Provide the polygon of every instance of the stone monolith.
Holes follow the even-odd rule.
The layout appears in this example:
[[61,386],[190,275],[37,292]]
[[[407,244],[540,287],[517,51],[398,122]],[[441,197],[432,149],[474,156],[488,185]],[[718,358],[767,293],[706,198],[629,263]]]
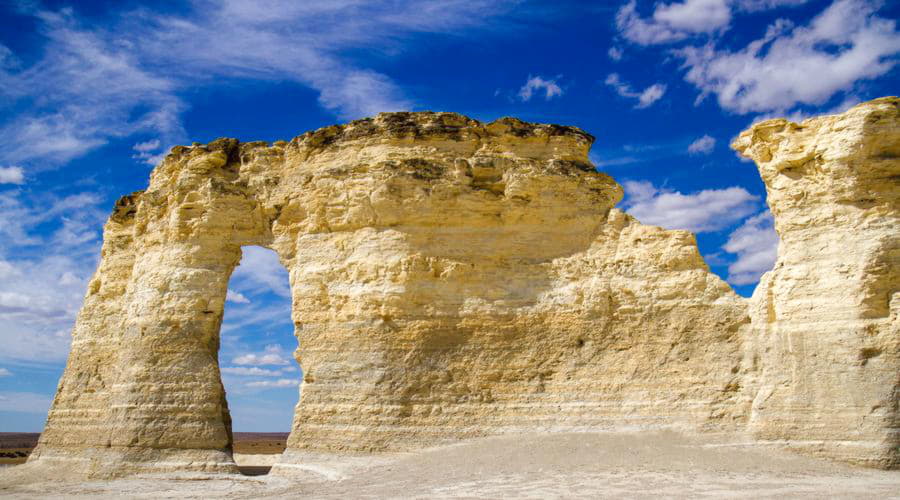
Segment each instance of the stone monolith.
[[759,163],[782,244],[777,264],[748,303],[708,269],[690,233],[647,226],[615,208],[623,190],[587,160],[593,137],[576,128],[526,123],[509,117],[485,124],[454,113],[386,113],[271,144],[220,139],[209,144],[175,148],[152,172],[148,189],[120,199],[106,225],[101,260],[74,328],[70,357],[39,444],[26,467],[54,467],[79,476],[110,477],[149,472],[233,472],[231,424],[218,364],[219,335],[228,281],[245,245],[273,248],[289,273],[298,359],[304,374],[287,450],[275,470],[285,473],[315,452],[375,452],[412,450],[465,438],[504,433],[659,429],[743,433],[833,458],[885,467],[897,466],[898,392],[897,275],[898,125],[897,98],[863,103],[845,114],[794,124],[781,119],[758,124],[735,140],[735,148]]
[[817,117],[797,124],[781,118],[756,124],[734,140],[733,148],[756,162],[767,190],[767,198],[781,242],[775,268],[763,277],[751,300],[752,331],[745,337],[752,357],[760,372],[753,400],[749,425],[756,438],[780,442],[808,453],[879,467],[900,466],[900,320],[900,119],[900,100],[892,96],[861,104],[840,115]]

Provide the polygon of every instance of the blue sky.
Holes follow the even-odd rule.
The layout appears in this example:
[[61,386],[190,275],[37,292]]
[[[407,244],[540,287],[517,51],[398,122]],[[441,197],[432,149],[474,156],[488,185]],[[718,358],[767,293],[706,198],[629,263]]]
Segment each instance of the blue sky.
[[[743,295],[750,295],[760,275],[772,266],[777,242],[755,165],[740,159],[727,147],[732,138],[755,121],[782,115],[798,120],[819,114],[838,112],[860,101],[897,93],[900,3],[859,0],[643,0],[575,1],[427,0],[191,1],[22,1],[0,2],[0,431],[40,431],[65,361],[71,328],[87,283],[97,264],[103,223],[116,197],[145,187],[150,170],[170,146],[226,136],[247,140],[288,139],[312,129],[389,110],[453,110],[484,121],[506,116],[579,126],[597,137],[590,157],[627,188],[623,207],[645,223],[693,230],[711,268]],[[287,430],[298,393],[299,370],[289,354],[296,346],[290,321],[287,276],[270,251],[250,247],[230,284],[220,357],[236,431]]]

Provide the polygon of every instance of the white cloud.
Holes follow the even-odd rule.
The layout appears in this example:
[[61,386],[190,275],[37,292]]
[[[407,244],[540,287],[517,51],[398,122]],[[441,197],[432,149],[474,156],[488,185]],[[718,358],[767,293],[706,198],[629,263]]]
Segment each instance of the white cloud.
[[5,368],[0,368],[0,377],[3,377],[12,376],[12,372],[9,370]]
[[0,95],[11,101],[29,102],[20,114],[10,114],[8,119],[0,122],[0,160],[41,165],[63,163],[105,143],[112,138],[126,136],[141,130],[157,130],[161,135],[180,136],[182,132],[177,115],[185,106],[174,93],[178,86],[174,81],[143,65],[133,43],[126,39],[136,33],[118,35],[83,27],[68,9],[59,12],[37,11],[34,16],[47,40],[42,57],[31,66],[15,70],[0,70]]
[[0,360],[39,362],[55,362],[65,358],[75,317],[82,303],[87,280],[95,268],[100,245],[99,227],[105,219],[105,211],[99,208],[100,197],[92,193],[83,193],[60,198],[49,195],[28,197],[20,193],[0,192],[0,324],[4,325],[0,330]]
[[610,59],[614,61],[619,61],[623,58],[624,54],[623,48],[615,47],[611,47],[607,52]]
[[777,257],[777,251],[780,239],[774,229],[774,221],[770,212],[767,210],[748,219],[730,235],[728,240],[722,248],[727,252],[737,254],[737,260],[728,267],[728,281],[735,285],[742,285],[756,283],[763,274],[773,268]]
[[154,166],[161,162],[166,156],[166,151],[161,149],[161,143],[159,139],[151,140],[134,144],[132,149],[136,152],[132,157],[133,158],[141,160],[145,163]]
[[279,379],[275,381],[259,381],[249,382],[245,384],[246,387],[255,388],[280,388],[297,386],[301,383],[299,379]]
[[699,35],[723,32],[729,29],[734,14],[760,11],[789,6],[798,6],[809,0],[685,0],[667,3],[657,3],[650,18],[643,18],[637,11],[637,0],[630,0],[619,9],[616,16],[616,25],[621,35],[628,40],[639,45],[653,45],[680,42]]
[[247,304],[251,302],[249,299],[239,292],[229,289],[228,288],[226,296],[226,301],[242,304]]
[[46,416],[52,400],[51,396],[44,394],[29,392],[9,392],[5,391],[0,393],[0,411],[11,412],[32,413]]
[[654,84],[639,92],[634,91],[630,85],[623,81],[617,73],[612,73],[606,78],[605,83],[616,91],[619,96],[627,98],[637,99],[638,103],[634,106],[637,110],[649,107],[663,96],[666,90],[666,85],[658,83]]
[[601,168],[608,167],[613,167],[634,164],[643,161],[642,159],[634,156],[620,156],[615,158],[605,159],[602,158],[597,155],[591,155],[591,160],[596,166]]
[[289,363],[282,350],[279,345],[267,345],[263,353],[249,353],[237,356],[231,361],[235,364],[240,365],[286,365]]
[[653,45],[680,41],[697,34],[710,33],[728,28],[731,18],[731,10],[726,0],[686,0],[682,2],[664,3],[657,4],[651,19],[646,20],[638,14],[636,0],[631,0],[620,8],[616,16],[616,25],[622,36],[634,43],[642,45]]
[[254,246],[242,247],[242,258],[240,264],[235,270],[232,276],[233,283],[244,292],[251,291],[255,293],[270,291],[282,297],[290,297],[290,290],[288,274],[286,269],[280,262],[277,255],[274,251],[265,248]]
[[238,334],[248,327],[253,327],[252,331],[266,330],[270,334],[273,329],[280,329],[292,326],[290,299],[282,297],[265,297],[261,300],[256,300],[239,308],[235,307],[226,307],[224,320],[222,326],[221,331],[226,341],[232,333]]
[[82,283],[83,279],[78,277],[74,272],[70,271],[65,271],[60,277],[58,281],[59,285],[66,286],[73,285]]
[[0,167],[0,184],[24,184],[24,172],[22,168],[17,166],[10,166],[8,167]]
[[625,181],[623,185],[626,196],[623,205],[627,212],[638,219],[643,223],[661,226],[668,229],[685,229],[696,233],[722,230],[754,212],[759,198],[739,187],[705,190],[690,194],[684,194],[677,191],[658,188],[648,181]]
[[[184,91],[233,79],[296,83],[318,91],[320,105],[345,119],[412,108],[413,102],[389,76],[361,66],[358,51],[395,52],[403,48],[398,40],[419,32],[455,33],[484,24],[487,19],[512,7],[516,2],[481,0],[447,2],[442,0],[371,2],[360,0],[261,1],[251,5],[239,0],[194,0],[178,14],[160,13],[147,6],[111,13],[101,29],[79,19],[71,8],[56,11],[29,9],[46,41],[38,60],[24,67],[7,46],[0,50],[0,97],[5,103],[26,104],[9,109],[22,109],[0,120],[0,162],[45,168],[60,165],[112,140],[138,134],[153,134],[164,144],[174,144],[187,139],[180,118],[187,105],[180,96]],[[159,157],[140,150],[136,156],[153,164]]]
[[254,367],[247,367],[244,366],[240,367],[225,367],[221,368],[221,372],[234,375],[245,376],[261,376],[276,377],[282,375],[282,371],[278,370],[271,370]]
[[666,90],[666,85],[660,84],[653,84],[640,93],[638,97],[638,105],[635,107],[640,109],[648,107],[661,98]]
[[0,279],[8,278],[14,276],[19,275],[20,271],[11,263],[4,260],[0,260]]
[[708,135],[704,135],[693,142],[689,145],[687,151],[692,154],[709,154],[715,149],[716,139]]
[[158,139],[154,139],[149,141],[137,143],[133,145],[133,150],[140,153],[148,153],[156,150],[160,148],[161,143]]
[[242,247],[242,261],[232,274],[226,298],[230,303],[243,304],[239,307],[226,307],[222,330],[223,335],[238,332],[247,327],[253,326],[255,330],[279,327],[292,324],[290,313],[291,309],[290,300],[291,295],[288,272],[280,262],[277,255],[274,251],[260,247]]
[[725,257],[722,252],[714,252],[716,253],[707,254],[703,255],[703,258],[709,266],[724,266],[729,264],[730,260]]
[[545,79],[540,76],[529,76],[525,84],[520,89],[518,93],[519,98],[525,102],[529,101],[533,95],[538,94],[543,90],[545,100],[549,100],[555,97],[560,97],[564,92],[554,79]]
[[401,111],[409,109],[413,106],[412,102],[403,97],[402,92],[388,77],[372,71],[357,70],[348,72],[336,81],[325,82],[321,84],[319,101],[322,106],[345,119],[354,119],[373,115],[386,111]]
[[731,12],[726,0],[684,0],[686,1],[667,4],[658,4],[654,12],[653,21],[665,24],[673,29],[691,33],[709,33],[727,27],[731,19]]
[[740,113],[773,111],[784,112],[798,104],[820,105],[839,92],[851,89],[856,82],[885,75],[897,62],[890,57],[900,52],[900,40],[895,21],[876,16],[878,3],[862,0],[836,0],[806,26],[794,27],[789,21],[780,20],[769,27],[764,37],[754,41],[738,51],[718,50],[712,46],[688,47],[677,51],[687,69],[685,79],[702,91],[697,101],[714,93],[722,108]]
[[753,12],[785,7],[791,7],[801,5],[809,1],[810,0],[736,0],[733,2],[735,8],[740,11]]

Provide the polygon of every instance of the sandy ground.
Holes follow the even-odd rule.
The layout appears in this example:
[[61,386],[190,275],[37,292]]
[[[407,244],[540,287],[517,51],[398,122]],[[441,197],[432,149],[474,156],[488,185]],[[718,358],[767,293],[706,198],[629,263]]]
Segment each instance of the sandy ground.
[[[794,455],[784,451],[739,442],[718,440],[709,436],[693,437],[667,432],[647,432],[631,434],[560,434],[492,437],[405,454],[348,457],[305,453],[301,466],[275,466],[271,475],[254,477],[182,475],[175,478],[142,477],[124,480],[75,483],[24,480],[16,471],[20,466],[0,469],[0,495],[22,498],[67,498],[72,496],[162,498],[245,498],[276,497],[338,498],[613,498],[705,497],[724,498],[900,498],[900,471],[885,471],[857,468]],[[268,465],[272,457],[239,455],[237,462],[248,465]]]

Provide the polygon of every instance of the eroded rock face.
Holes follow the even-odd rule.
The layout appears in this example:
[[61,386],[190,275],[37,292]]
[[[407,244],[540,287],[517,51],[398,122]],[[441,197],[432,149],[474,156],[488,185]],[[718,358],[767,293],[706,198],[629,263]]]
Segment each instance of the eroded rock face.
[[[72,351],[39,446],[31,456],[29,467],[57,466],[83,475],[107,477],[139,472],[232,471],[230,421],[217,363],[218,339],[228,281],[245,244],[274,248],[290,275],[298,360],[306,374],[283,464],[301,460],[303,451],[382,451],[414,449],[472,436],[514,432],[666,428],[742,432],[749,425],[762,439],[861,439],[849,455],[826,445],[826,455],[890,466],[889,431],[897,427],[896,243],[897,185],[874,193],[865,179],[896,175],[896,101],[860,106],[843,118],[847,148],[817,147],[824,130],[811,135],[784,121],[763,123],[738,139],[737,148],[760,161],[783,240],[778,268],[765,279],[750,307],[706,267],[690,233],[645,226],[613,207],[622,197],[621,188],[586,159],[592,138],[578,129],[501,119],[486,125],[452,113],[391,113],[313,132],[273,145],[221,139],[210,144],[176,148],[153,172],[148,190],[121,199],[107,224],[101,261],[73,333]],[[847,265],[816,251],[837,241],[854,256]],[[894,147],[866,139],[871,133],[893,133]],[[793,172],[782,167],[787,158],[802,158]],[[794,143],[825,155],[797,153]]]
[[373,451],[413,449],[464,437],[516,431],[667,427],[733,429],[744,422],[738,399],[739,329],[749,322],[743,301],[705,267],[690,233],[644,226],[612,207],[622,196],[621,188],[587,161],[591,137],[575,128],[528,124],[510,118],[484,124],[450,113],[395,113],[319,130],[275,145],[222,140],[203,146],[176,148],[153,172],[148,190],[122,199],[106,227],[103,255],[76,326],[70,359],[32,464],[57,464],[98,476],[173,470],[233,471],[229,417],[217,365],[218,336],[228,279],[246,244],[273,248],[290,273],[298,352],[306,376],[284,462],[292,461],[292,450]]
[[802,451],[863,464],[890,468],[900,465],[900,320],[900,126],[900,99],[883,98],[857,106],[842,115],[814,118],[798,124],[781,119],[762,122],[740,135],[732,147],[756,161],[767,189],[769,203],[781,241],[776,267],[764,276],[751,299],[752,332],[747,337],[749,354],[759,369],[750,418],[750,429],[760,439],[782,441]]

